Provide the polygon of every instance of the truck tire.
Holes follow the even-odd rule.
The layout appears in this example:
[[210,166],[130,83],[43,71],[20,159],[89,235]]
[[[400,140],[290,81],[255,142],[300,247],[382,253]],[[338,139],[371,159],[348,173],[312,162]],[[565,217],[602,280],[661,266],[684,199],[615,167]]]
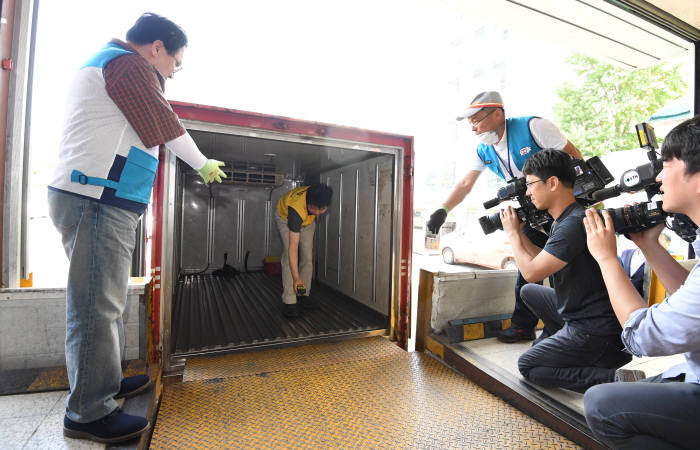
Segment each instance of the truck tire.
[[452,249],[448,247],[445,247],[442,251],[442,255],[443,261],[447,264],[454,264],[455,262],[454,253]]
[[507,270],[518,270],[518,267],[516,261],[512,258],[510,258],[505,260],[502,264],[502,269]]

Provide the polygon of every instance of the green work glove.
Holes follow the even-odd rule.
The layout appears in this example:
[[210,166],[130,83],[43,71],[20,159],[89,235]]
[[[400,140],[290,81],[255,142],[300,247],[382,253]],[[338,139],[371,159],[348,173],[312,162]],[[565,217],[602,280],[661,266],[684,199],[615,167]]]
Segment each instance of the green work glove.
[[225,173],[218,167],[225,166],[226,163],[212,159],[208,159],[204,166],[198,170],[199,173],[206,184],[210,183],[214,181],[221,183],[221,179],[226,177]]

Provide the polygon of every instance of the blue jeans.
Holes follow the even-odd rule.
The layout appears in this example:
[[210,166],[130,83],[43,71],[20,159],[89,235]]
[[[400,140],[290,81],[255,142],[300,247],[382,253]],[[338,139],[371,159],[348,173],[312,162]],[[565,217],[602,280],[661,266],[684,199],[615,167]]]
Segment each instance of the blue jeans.
[[70,392],[66,401],[66,416],[73,421],[84,423],[102,418],[118,407],[113,397],[118,393],[122,379],[121,358],[123,347],[123,326],[122,317],[126,304],[129,273],[139,215],[129,211],[65,193],[48,190],[49,211],[52,221],[62,237],[63,246],[69,261],[69,270],[66,293],[66,364],[70,387]]
[[700,442],[700,428],[697,420],[700,415],[700,385],[683,382],[683,376],[672,379],[663,379],[661,375],[638,382],[611,383],[594,386],[584,394],[584,408],[586,419],[593,433],[610,447],[616,449],[658,449],[697,448]]

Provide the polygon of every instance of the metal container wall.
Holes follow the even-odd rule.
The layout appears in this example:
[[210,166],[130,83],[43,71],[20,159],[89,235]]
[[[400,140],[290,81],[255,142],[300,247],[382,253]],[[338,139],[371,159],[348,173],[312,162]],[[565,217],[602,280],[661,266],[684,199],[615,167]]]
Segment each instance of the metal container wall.
[[226,252],[227,256],[227,263],[239,270],[243,270],[247,253],[247,268],[251,270],[262,269],[265,256],[281,254],[281,241],[274,223],[274,215],[278,199],[293,186],[288,182],[278,188],[245,187],[229,185],[212,185],[210,189],[204,185],[199,176],[190,171],[181,172],[182,206],[180,242],[180,270],[186,274],[222,267]]
[[[184,361],[173,350],[174,298],[178,292],[177,284],[183,275],[212,272],[222,267],[225,253],[229,265],[241,270],[248,252],[248,270],[262,269],[265,256],[281,256],[281,242],[273,219],[278,199],[290,189],[309,182],[328,182],[336,189],[330,214],[320,218],[315,239],[315,281],[326,286],[328,293],[368,317],[379,314],[385,319],[340,327],[350,333],[380,330],[383,320],[391,337],[406,349],[409,326],[410,273],[413,162],[413,141],[411,137],[201,105],[172,102],[174,109],[203,153],[208,157],[231,163],[244,163],[248,166],[273,166],[278,182],[283,179],[283,185],[277,188],[236,184],[205,186],[194,171],[169,153],[164,153],[155,192],[153,272],[158,282],[154,288],[154,317],[163,317],[154,322],[153,334],[163,341],[154,341],[154,352],[162,348],[166,371],[176,371]],[[331,256],[335,261],[335,283],[331,278]],[[231,348],[227,340],[211,345]]]
[[317,279],[382,314],[387,314],[390,299],[393,210],[393,157],[382,156],[321,174],[321,180],[334,189],[334,200],[324,220],[320,225],[317,234]]

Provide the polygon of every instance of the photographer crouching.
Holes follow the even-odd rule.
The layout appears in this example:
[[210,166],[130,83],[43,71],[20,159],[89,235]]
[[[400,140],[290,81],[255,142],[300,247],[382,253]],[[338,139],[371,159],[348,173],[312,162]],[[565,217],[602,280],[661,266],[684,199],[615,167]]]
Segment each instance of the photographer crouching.
[[586,210],[575,201],[573,188],[576,175],[567,154],[552,150],[542,150],[529,158],[523,167],[527,188],[526,194],[538,210],[547,210],[554,219],[547,242],[542,250],[536,246],[523,234],[520,222],[514,209],[510,207],[501,211],[500,218],[512,246],[516,261],[523,276],[530,283],[542,280],[552,274],[555,288],[532,284],[525,284],[520,291],[523,301],[543,322],[552,335],[541,340],[518,359],[519,372],[528,380],[543,387],[560,387],[580,392],[593,385],[614,381],[615,369],[630,361],[632,356],[624,352],[620,336],[621,329],[611,306],[600,269],[586,246],[586,235],[582,220]]
[[[663,374],[634,383],[618,383],[596,386],[585,393],[584,406],[586,419],[595,435],[613,448],[638,449],[655,448],[697,448],[700,436],[697,420],[700,415],[700,273],[697,263],[690,274],[678,264],[657,241],[664,224],[629,235],[643,253],[669,295],[663,302],[649,307],[634,288],[623,270],[615,253],[615,230],[610,215],[603,211],[603,220],[591,210],[584,220],[589,250],[600,266],[617,319],[623,325],[622,340],[629,351],[638,356],[659,356],[685,353],[685,362],[666,370]],[[674,128],[667,136],[661,149],[663,168],[656,178],[661,184],[665,212],[686,214],[696,223],[700,223],[700,115]],[[696,253],[700,253],[700,244],[696,238],[694,245]]]

